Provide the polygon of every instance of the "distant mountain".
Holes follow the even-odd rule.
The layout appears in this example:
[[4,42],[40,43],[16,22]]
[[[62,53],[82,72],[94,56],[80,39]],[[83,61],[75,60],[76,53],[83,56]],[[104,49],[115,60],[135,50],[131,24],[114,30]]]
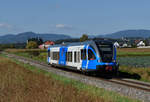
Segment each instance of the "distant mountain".
[[129,37],[141,37],[145,38],[150,37],[150,30],[125,30],[121,31],[110,34],[100,35],[96,37],[101,37],[112,38],[116,38]]
[[25,33],[20,33],[16,35],[12,34],[4,35],[5,36],[0,36],[0,43],[6,44],[7,43],[22,43],[27,41],[27,39],[35,37],[39,37],[43,39],[44,41],[49,40],[55,41],[56,40],[63,39],[67,39],[72,38],[70,36],[62,34],[39,34],[32,32],[23,32]]

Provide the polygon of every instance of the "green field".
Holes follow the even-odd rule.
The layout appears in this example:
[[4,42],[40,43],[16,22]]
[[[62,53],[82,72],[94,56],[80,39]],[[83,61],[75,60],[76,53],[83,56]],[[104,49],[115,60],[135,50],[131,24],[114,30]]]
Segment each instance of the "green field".
[[129,56],[127,57],[132,56],[150,56],[150,48],[118,48],[117,51],[117,56],[120,57],[126,57]]
[[142,68],[140,67],[145,68],[150,68],[150,56],[128,56],[126,57],[117,57],[117,62],[122,66],[133,67],[138,68]]
[[[128,49],[128,48],[126,49],[118,49],[118,54],[123,52],[124,54],[123,56],[117,57],[118,62],[120,63],[120,67],[119,72],[121,77],[129,78],[143,81],[150,82],[150,65],[149,60],[150,62],[150,56],[141,56],[141,54],[146,52],[149,53],[150,49],[139,49],[135,48],[131,49],[132,48]],[[25,51],[27,50],[22,51],[21,49],[21,51],[17,50],[15,51],[14,49],[13,51],[9,50],[8,52],[14,53],[18,55],[31,58],[37,60],[42,61],[46,63],[47,57],[47,53],[43,51],[40,52],[40,50],[35,50],[37,51],[32,50],[28,51],[30,50]],[[41,53],[36,54],[34,53],[39,52]],[[135,54],[132,53],[136,53],[136,57]],[[130,55],[130,56],[127,55],[131,54]],[[126,54],[125,53],[127,53],[129,54]]]
[[33,66],[26,64],[24,64],[13,59],[10,60],[3,55],[1,55],[0,58],[0,92],[1,90],[0,97],[0,102],[139,102],[138,100],[132,99],[118,94],[114,92],[107,91],[103,89],[81,83],[77,81],[73,80],[47,72],[43,70],[41,70]]

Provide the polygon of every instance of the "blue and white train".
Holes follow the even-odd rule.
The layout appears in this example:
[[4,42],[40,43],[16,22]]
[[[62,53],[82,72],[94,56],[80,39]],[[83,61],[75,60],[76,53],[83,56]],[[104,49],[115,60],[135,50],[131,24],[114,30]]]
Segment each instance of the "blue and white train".
[[111,41],[101,40],[93,40],[84,42],[77,43],[73,43],[65,44],[50,46],[48,49],[48,60],[47,60],[49,64],[53,66],[57,66],[65,68],[69,68],[82,71],[85,72],[93,72],[99,71],[117,72],[119,67],[117,62],[116,61],[116,49],[114,45]]

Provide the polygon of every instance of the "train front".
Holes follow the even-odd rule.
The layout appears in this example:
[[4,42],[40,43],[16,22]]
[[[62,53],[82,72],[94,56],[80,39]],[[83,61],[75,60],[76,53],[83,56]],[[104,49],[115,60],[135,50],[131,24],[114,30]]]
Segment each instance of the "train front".
[[110,41],[95,41],[98,51],[97,50],[97,55],[99,55],[98,64],[96,65],[96,69],[107,72],[112,72],[116,73],[118,72],[119,66],[116,60],[116,55],[117,57],[116,52],[116,48],[112,42]]

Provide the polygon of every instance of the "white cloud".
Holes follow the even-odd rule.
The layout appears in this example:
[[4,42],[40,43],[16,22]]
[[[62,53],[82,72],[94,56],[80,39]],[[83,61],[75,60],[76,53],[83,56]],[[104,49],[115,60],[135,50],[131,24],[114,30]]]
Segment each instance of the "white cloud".
[[64,28],[66,26],[63,24],[56,24],[56,28]]
[[73,29],[73,27],[69,25],[63,24],[56,24],[56,28],[59,29],[64,29],[69,30]]
[[3,23],[0,23],[0,28],[9,28],[7,29],[12,28],[12,25],[7,24]]

